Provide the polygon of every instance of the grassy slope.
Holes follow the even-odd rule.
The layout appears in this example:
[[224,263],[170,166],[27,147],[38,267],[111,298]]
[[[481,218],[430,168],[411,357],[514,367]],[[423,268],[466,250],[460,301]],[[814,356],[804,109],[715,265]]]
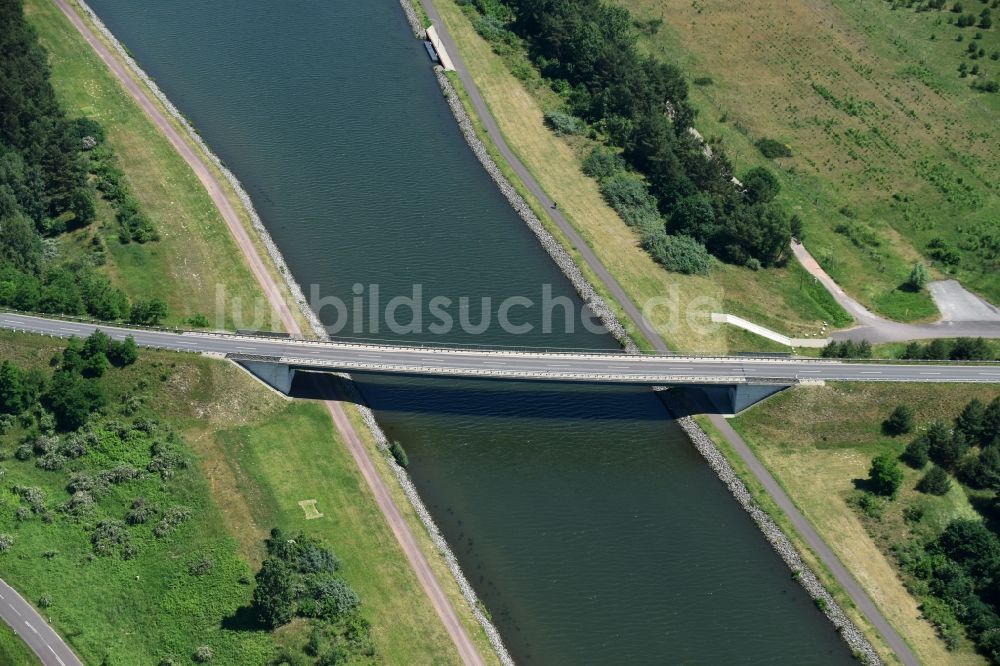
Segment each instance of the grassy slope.
[[[894,564],[884,555],[846,500],[854,488],[852,480],[866,477],[872,457],[884,452],[900,453],[910,438],[890,439],[880,433],[880,423],[898,403],[910,404],[916,411],[918,424],[938,418],[952,419],[965,403],[975,397],[988,400],[1000,392],[996,386],[944,385],[833,384],[823,387],[800,387],[765,402],[732,421],[762,462],[768,467],[799,507],[925,663],[982,663],[967,645],[957,652],[948,652],[929,624],[921,619],[916,600],[905,589],[897,575]],[[922,497],[942,524],[953,515],[971,515],[972,509],[958,487],[942,499]],[[920,474],[908,469],[903,491],[894,505],[902,507],[916,498],[913,486]]]
[[651,311],[651,321],[672,346],[690,351],[717,352],[747,343],[741,336],[718,326],[706,325],[709,311],[729,311],[793,336],[819,332],[821,320],[832,320],[827,304],[818,304],[808,284],[796,279],[796,267],[756,272],[721,264],[709,278],[679,275],[662,270],[638,246],[638,238],[602,200],[596,182],[580,173],[580,158],[589,147],[581,140],[570,142],[561,140],[543,126],[542,107],[551,103],[551,96],[543,89],[529,90],[511,74],[503,62],[477,34],[454,0],[444,0],[437,5],[509,144],[583,236],[640,307],[654,299],[665,299],[666,306]]
[[37,657],[27,645],[4,623],[0,623],[0,664],[7,666],[36,666],[41,663]]
[[[99,661],[105,648],[127,663],[141,663],[159,655],[164,636],[190,633],[191,650],[202,641],[214,646],[218,663],[240,663],[239,651],[227,642],[267,645],[266,635],[220,631],[218,609],[210,608],[201,619],[191,619],[193,595],[177,585],[175,568],[184,566],[197,549],[229,548],[255,567],[262,555],[261,540],[273,525],[288,530],[304,529],[328,542],[344,561],[344,574],[361,596],[365,615],[371,620],[378,652],[387,663],[457,663],[455,651],[342,443],[331,432],[329,417],[320,404],[285,401],[230,364],[194,356],[146,351],[137,367],[124,370],[118,382],[124,389],[142,376],[157,387],[149,401],[158,417],[175,425],[201,461],[194,492],[199,502],[194,521],[195,540],[177,542],[170,553],[155,553],[126,562],[102,558],[81,569],[89,544],[80,528],[58,522],[46,527],[36,520],[31,535],[19,527],[14,551],[6,557],[4,576],[30,599],[49,593],[55,602],[49,611],[56,626],[89,661]],[[59,343],[48,339],[0,332],[2,357],[44,364]],[[47,476],[30,462],[8,461],[5,483],[16,483],[15,475]],[[297,501],[316,498],[322,518],[306,522]],[[292,626],[279,632],[278,640],[299,647],[304,638],[300,627]],[[252,588],[228,581],[224,585],[240,587],[241,603],[247,603]],[[41,551],[55,549],[61,554],[49,561],[40,557]],[[84,574],[90,594],[77,594]],[[170,375],[165,383],[158,378],[163,371]],[[49,496],[58,497],[60,488],[53,488]]]
[[[996,120],[1000,107],[1000,95],[974,92],[956,75],[960,55],[978,29],[962,29],[965,42],[954,41],[960,29],[943,23],[955,14],[892,9],[885,0],[799,0],[787,3],[761,3],[748,0],[619,0],[639,18],[663,17],[666,23],[657,35],[645,38],[646,47],[681,65],[692,77],[711,76],[712,85],[692,87],[692,99],[701,113],[696,124],[705,136],[720,137],[740,170],[766,162],[751,142],[766,136],[789,144],[794,156],[777,162],[784,188],[780,199],[803,217],[807,227],[806,243],[833,277],[864,303],[890,317],[906,320],[924,319],[935,315],[930,298],[895,291],[931,237],[941,236],[958,246],[962,228],[995,222],[1000,206],[995,175],[1000,167]],[[987,266],[967,253],[956,277],[994,302],[1000,301],[1000,282],[995,279],[996,266]],[[880,246],[859,248],[833,227],[852,221],[838,212],[845,205],[855,212],[854,224],[874,232]],[[813,82],[826,87],[839,103],[858,101],[857,116],[841,110],[815,92]],[[996,25],[981,40],[987,54],[1000,47]],[[996,79],[1000,65],[988,57],[977,62]],[[967,8],[978,13],[983,5],[974,1]],[[897,193],[909,201],[894,201]]]
[[[43,0],[26,0],[25,12],[51,57],[53,83],[62,106],[70,117],[84,115],[100,121],[138,200],[161,232],[162,240],[154,243],[121,245],[116,238],[116,223],[109,207],[101,201],[99,230],[109,249],[108,273],[132,298],[160,298],[167,302],[171,315],[167,323],[179,323],[196,312],[206,315],[216,325],[216,285],[223,285],[229,298],[239,298],[246,304],[257,303],[261,294],[222,218],[196,176],[122,88],[56,6]],[[74,237],[81,245],[93,233],[89,230]],[[222,323],[228,328],[235,325],[229,312]],[[261,299],[262,311],[271,309]]]

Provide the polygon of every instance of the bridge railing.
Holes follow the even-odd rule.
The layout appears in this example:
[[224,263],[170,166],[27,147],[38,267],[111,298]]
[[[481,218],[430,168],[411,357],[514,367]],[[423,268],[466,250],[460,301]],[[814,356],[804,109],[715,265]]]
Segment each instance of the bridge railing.
[[712,361],[731,361],[736,360],[752,362],[763,361],[774,363],[791,362],[885,364],[918,365],[1000,365],[1000,361],[969,361],[890,359],[849,359],[795,356],[781,357],[770,356],[764,353],[760,355],[729,355],[688,353],[676,354],[645,351],[605,350],[507,346],[497,345],[473,345],[466,343],[451,343],[444,341],[426,342],[422,341],[404,342],[386,340],[380,343],[351,339],[319,340],[296,336],[259,334],[250,335],[227,331],[158,326],[147,326],[121,322],[110,322],[82,316],[42,313],[3,308],[0,312],[52,320],[58,320],[101,327],[178,334],[194,337],[200,336],[248,341],[265,341],[281,344],[288,344],[309,346],[346,345],[375,350],[421,350],[427,353],[466,352],[499,355],[545,354],[549,355],[598,357],[618,357],[639,356]]

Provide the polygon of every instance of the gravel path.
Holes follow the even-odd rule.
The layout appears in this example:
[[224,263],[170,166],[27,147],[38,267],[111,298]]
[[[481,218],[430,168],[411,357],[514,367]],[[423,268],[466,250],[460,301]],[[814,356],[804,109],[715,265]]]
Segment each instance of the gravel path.
[[[225,194],[225,185],[216,177],[203,156],[192,148],[154,99],[159,92],[135,64],[131,74],[122,58],[129,57],[109,32],[104,35],[121,50],[118,58],[65,0],[53,0],[69,19],[125,89],[194,171],[207,190],[230,230],[257,281],[288,332],[294,336],[300,336],[304,333],[284,296],[285,292],[266,267],[240,217]],[[351,424],[341,402],[328,399],[325,403],[335,425],[413,570],[418,580],[452,640],[463,663],[477,665],[486,663],[469,635],[419,546],[416,538],[393,499],[388,487],[374,466],[363,443]],[[285,286],[291,291],[303,314],[312,325],[313,333],[325,337],[325,333],[313,314],[306,305],[297,286],[292,283]],[[260,232],[263,228],[241,186],[232,177],[229,184],[235,188]],[[275,246],[262,234],[269,251],[279,267],[285,266]],[[168,110],[176,111],[164,96],[160,100]],[[146,85],[140,84],[133,74],[146,81]],[[284,273],[290,281],[290,273],[285,269]],[[87,6],[82,6],[85,11],[92,14]]]

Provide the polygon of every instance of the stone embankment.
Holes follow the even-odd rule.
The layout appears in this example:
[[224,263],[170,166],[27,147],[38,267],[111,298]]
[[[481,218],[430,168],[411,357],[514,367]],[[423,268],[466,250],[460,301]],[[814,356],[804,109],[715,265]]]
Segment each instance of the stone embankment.
[[[112,46],[137,78],[143,82],[162,105],[169,115],[179,123],[208,158],[220,171],[233,189],[252,223],[253,228],[263,244],[300,310],[316,337],[323,340],[329,339],[327,332],[309,304],[281,254],[255,209],[248,193],[237,178],[208,147],[194,128],[138,64],[97,15],[83,0],[77,0],[80,7],[105,40]],[[441,555],[504,666],[513,666],[513,661],[502,642],[499,632],[482,611],[482,606],[444,538],[423,503],[405,470],[397,464],[389,451],[387,438],[375,419],[373,412],[363,403],[353,383],[346,381],[347,390],[354,393],[362,418],[394,473],[404,492]],[[401,4],[416,34],[423,34],[415,10],[406,0],[401,0]]]
[[865,663],[873,665],[881,664],[881,660],[872,646],[818,579],[813,571],[805,564],[797,550],[782,530],[758,504],[730,464],[711,439],[691,417],[681,417],[676,420],[692,442],[734,497],[753,519],[768,541],[791,570],[793,574],[835,627],[854,654]]
[[[851,650],[863,662],[874,666],[882,663],[875,649],[832,597],[802,558],[787,536],[756,502],[725,457],[701,427],[691,417],[683,417],[677,421],[695,446],[740,504],[750,515],[769,542],[841,635]],[[437,79],[465,138],[478,159],[515,210],[536,235],[543,246],[574,286],[581,297],[628,351],[639,351],[636,345],[611,309],[586,278],[565,249],[544,227],[526,201],[507,180],[478,136],[463,104],[449,79],[436,67]],[[423,29],[409,0],[400,0],[416,36],[422,37]],[[420,502],[414,489],[413,496]],[[400,468],[403,478],[407,474]]]
[[182,127],[212,164],[216,166],[230,185],[247,214],[255,231],[294,300],[316,336],[323,340],[327,338],[325,331],[318,318],[309,306],[301,288],[295,280],[282,255],[259,216],[248,194],[238,179],[211,150],[191,124],[158,87],[153,79],[145,72],[84,0],[76,0],[88,19],[101,35],[114,49],[136,77],[148,88],[170,116]]

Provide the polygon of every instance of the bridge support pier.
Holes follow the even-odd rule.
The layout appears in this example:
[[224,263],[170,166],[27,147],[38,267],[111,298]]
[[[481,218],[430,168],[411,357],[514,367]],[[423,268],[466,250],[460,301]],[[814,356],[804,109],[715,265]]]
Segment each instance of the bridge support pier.
[[[710,411],[726,416],[734,416],[775,394],[788,388],[788,384],[763,384],[709,385],[689,386],[685,387],[689,396],[688,401],[693,400],[699,410]],[[690,392],[700,393],[703,399],[698,399]]]
[[295,373],[295,369],[287,364],[277,362],[263,361],[237,360],[236,362],[260,381],[286,396],[290,395]]

